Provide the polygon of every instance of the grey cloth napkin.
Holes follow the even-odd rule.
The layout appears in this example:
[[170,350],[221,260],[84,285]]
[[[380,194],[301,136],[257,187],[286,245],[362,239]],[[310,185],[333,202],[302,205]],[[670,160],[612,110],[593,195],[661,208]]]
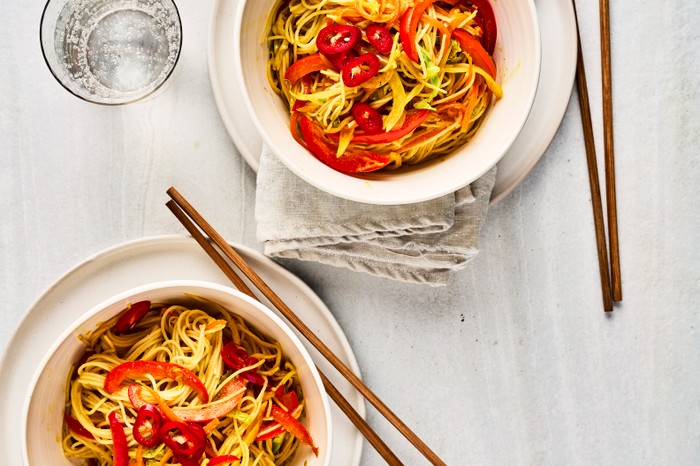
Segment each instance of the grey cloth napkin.
[[402,281],[423,283],[435,286],[445,285],[451,272],[463,268],[477,254],[480,229],[485,219],[496,174],[495,167],[470,185],[452,194],[416,204],[393,206],[368,205],[339,198],[321,191],[299,178],[283,165],[267,148],[263,148],[257,177],[256,202],[255,212],[258,238],[264,245],[264,253],[271,257],[292,258],[323,263]]

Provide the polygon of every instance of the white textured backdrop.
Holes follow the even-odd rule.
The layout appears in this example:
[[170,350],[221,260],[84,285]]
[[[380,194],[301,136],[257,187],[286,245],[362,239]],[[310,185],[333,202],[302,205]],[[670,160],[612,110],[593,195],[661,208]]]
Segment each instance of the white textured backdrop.
[[[443,289],[403,284],[315,264],[290,261],[282,263],[310,285],[333,311],[354,349],[366,382],[450,465],[700,465],[700,204],[696,187],[700,186],[700,3],[665,0],[611,1],[612,48],[619,221],[624,300],[609,317],[601,311],[597,261],[578,102],[575,92],[562,125],[547,153],[519,188],[489,211],[478,258]],[[42,60],[37,28],[43,5],[41,1],[5,2],[0,19],[0,292],[5,299],[0,311],[0,347],[3,351],[22,315],[45,288],[71,266],[99,250],[134,238],[182,231],[164,205],[168,186],[175,185],[230,239],[261,250],[254,233],[255,176],[236,151],[218,117],[207,76],[206,43],[210,2],[179,1],[184,30],[184,51],[170,86],[154,100],[121,108],[105,108],[78,101],[56,83]],[[597,1],[577,2],[599,154],[603,154]],[[367,418],[408,465],[425,464],[421,456],[370,408]],[[366,444],[361,465],[382,465],[381,458]]]

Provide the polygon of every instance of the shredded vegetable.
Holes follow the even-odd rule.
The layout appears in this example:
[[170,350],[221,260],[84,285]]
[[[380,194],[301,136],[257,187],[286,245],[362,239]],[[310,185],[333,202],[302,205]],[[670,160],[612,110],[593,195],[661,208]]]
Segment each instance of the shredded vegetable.
[[[502,96],[494,61],[486,46],[491,47],[496,35],[496,26],[490,4],[485,0],[280,0],[270,16],[267,40],[269,45],[268,78],[274,89],[289,106],[292,135],[326,165],[344,172],[361,172],[418,163],[450,152],[469,141],[479,128],[492,101]],[[412,113],[423,110],[429,112],[419,126],[408,132],[396,131]],[[364,106],[362,112],[352,109],[367,105],[381,118],[381,128],[367,131],[367,119],[370,114]],[[300,133],[297,126],[304,121],[307,130]],[[384,137],[372,139],[378,133]]]

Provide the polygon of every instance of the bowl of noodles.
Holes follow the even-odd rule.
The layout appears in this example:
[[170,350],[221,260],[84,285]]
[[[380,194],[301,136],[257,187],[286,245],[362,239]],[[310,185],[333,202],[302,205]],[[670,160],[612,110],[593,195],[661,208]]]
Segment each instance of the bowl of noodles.
[[22,444],[25,465],[203,465],[288,465],[329,466],[331,454],[331,416],[322,381],[308,352],[287,325],[267,307],[239,292],[221,285],[196,281],[167,281],[144,286],[121,293],[88,311],[56,341],[38,368],[26,402]]
[[466,186],[496,165],[518,135],[527,118],[535,96],[540,68],[540,37],[534,1],[525,0],[239,0],[234,23],[234,67],[247,109],[266,147],[296,175],[316,187],[338,197],[371,204],[406,204],[432,199]]

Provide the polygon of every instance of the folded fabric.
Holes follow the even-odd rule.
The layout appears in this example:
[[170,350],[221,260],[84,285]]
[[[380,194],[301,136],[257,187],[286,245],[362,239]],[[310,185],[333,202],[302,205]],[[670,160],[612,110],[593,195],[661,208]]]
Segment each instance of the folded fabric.
[[280,162],[267,148],[263,148],[257,177],[256,202],[257,237],[264,245],[264,253],[271,257],[290,258],[323,263],[402,281],[422,283],[437,286],[446,284],[451,272],[463,268],[478,252],[479,233],[487,212],[496,172],[495,167],[471,185],[437,199],[409,205],[387,206],[359,203],[336,197],[317,189],[295,175]]

